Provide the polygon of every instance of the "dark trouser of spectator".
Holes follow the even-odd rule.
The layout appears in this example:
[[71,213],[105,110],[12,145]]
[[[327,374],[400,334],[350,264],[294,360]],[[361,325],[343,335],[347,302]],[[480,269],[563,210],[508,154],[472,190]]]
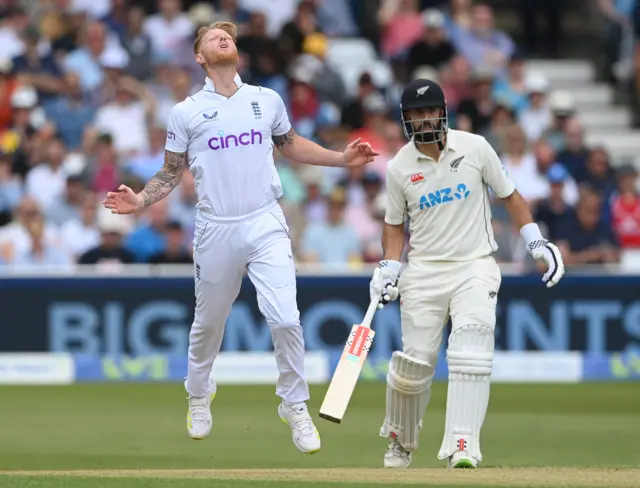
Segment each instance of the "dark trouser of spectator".
[[616,83],[616,78],[614,74],[614,65],[620,58],[620,53],[622,38],[622,28],[617,22],[607,22],[605,29],[604,39],[605,45],[605,64],[604,68],[607,79],[610,83]]
[[[544,54],[554,57],[558,57],[558,47],[560,42],[561,28],[561,17],[565,0],[519,0],[520,11],[525,39],[524,40],[527,51],[531,54],[541,54],[541,45],[544,45],[545,50]],[[546,26],[543,39],[541,41],[541,32],[538,21],[540,16]]]
[[381,0],[349,0],[349,4],[352,10],[354,19],[358,26],[360,32],[363,37],[371,41],[378,53],[380,49],[380,35],[377,16],[381,4]]

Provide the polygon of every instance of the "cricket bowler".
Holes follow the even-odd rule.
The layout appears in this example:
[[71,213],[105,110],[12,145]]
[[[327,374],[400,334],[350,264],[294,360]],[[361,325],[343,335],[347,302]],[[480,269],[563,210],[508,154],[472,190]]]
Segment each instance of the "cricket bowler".
[[204,439],[213,427],[210,403],[216,391],[215,379],[210,377],[214,361],[220,350],[226,321],[240,289],[245,269],[257,292],[259,309],[270,327],[279,375],[275,392],[282,400],[278,407],[278,416],[291,428],[294,445],[304,453],[316,453],[321,447],[320,437],[305,404],[310,396],[304,372],[305,348],[296,300],[296,278],[288,227],[278,200],[283,194],[273,157],[274,145],[287,158],[311,165],[338,167],[360,166],[370,162],[378,155],[369,144],[355,140],[342,153],[328,150],[296,134],[290,123],[283,100],[275,91],[262,87],[244,84],[237,73],[238,53],[236,46],[237,28],[230,22],[217,22],[198,31],[194,44],[195,58],[207,75],[203,89],[172,108],[168,124],[164,165],[138,195],[122,184],[116,192],[108,193],[103,205],[117,214],[133,214],[166,197],[179,183],[186,167],[194,177],[198,202],[193,244],[196,306],[189,338],[188,359],[188,374],[185,384],[188,396],[187,430],[192,439]]
[[[489,188],[502,200],[533,257],[546,263],[547,269],[542,279],[548,288],[557,284],[564,274],[564,265],[558,248],[543,237],[525,201],[514,187],[494,150],[483,137],[465,132],[449,129],[446,101],[441,87],[431,80],[419,79],[409,84],[401,95],[401,109],[404,132],[409,141],[388,164],[386,182],[388,198],[383,235],[384,259],[375,270],[370,286],[371,300],[381,299],[379,308],[401,295],[401,319],[403,350],[394,352],[390,361],[387,379],[386,414],[380,435],[390,440],[384,458],[384,467],[405,468],[410,465],[412,452],[418,448],[418,435],[430,396],[430,389],[443,336],[443,329],[451,317],[452,327],[446,355],[449,373],[445,431],[438,457],[454,468],[476,468],[481,461],[480,434],[488,406],[494,349],[497,298],[501,282],[501,273],[492,255],[497,249],[492,230]],[[401,273],[400,259],[403,251],[405,217],[409,220],[410,243],[407,268]]]

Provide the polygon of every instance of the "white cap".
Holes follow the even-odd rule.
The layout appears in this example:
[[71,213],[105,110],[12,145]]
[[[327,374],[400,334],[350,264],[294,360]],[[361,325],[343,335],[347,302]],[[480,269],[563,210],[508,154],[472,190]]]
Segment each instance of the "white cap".
[[423,11],[421,15],[423,26],[430,28],[440,28],[444,26],[445,22],[445,16],[440,10],[436,9],[428,9]]
[[[216,13],[214,8],[208,3],[201,2],[193,5],[188,11],[188,16],[190,21],[195,25],[208,25],[214,22],[216,19]],[[223,19],[217,19],[218,21]]]
[[129,62],[129,55],[123,48],[119,47],[107,47],[100,56],[99,61],[102,66],[107,69],[125,69]]
[[561,90],[557,90],[552,93],[548,103],[550,107],[554,113],[563,114],[569,114],[575,111],[575,101],[573,96],[570,92]]
[[386,113],[388,109],[386,101],[383,95],[378,92],[372,92],[363,99],[362,104],[363,109],[368,112],[373,113]]
[[543,75],[539,73],[530,73],[526,76],[525,83],[526,89],[528,93],[546,93],[548,89],[549,85],[547,78]]
[[32,109],[37,106],[38,102],[38,96],[36,90],[31,86],[24,85],[17,88],[13,93],[11,97],[11,107],[17,109]]

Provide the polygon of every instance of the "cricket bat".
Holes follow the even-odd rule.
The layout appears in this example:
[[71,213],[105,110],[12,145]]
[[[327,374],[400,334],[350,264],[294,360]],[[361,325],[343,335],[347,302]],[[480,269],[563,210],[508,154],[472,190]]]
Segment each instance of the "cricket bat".
[[353,326],[333,376],[319,412],[320,417],[339,424],[343,418],[351,397],[356,385],[373,340],[375,333],[370,327],[379,301],[372,301],[361,324]]

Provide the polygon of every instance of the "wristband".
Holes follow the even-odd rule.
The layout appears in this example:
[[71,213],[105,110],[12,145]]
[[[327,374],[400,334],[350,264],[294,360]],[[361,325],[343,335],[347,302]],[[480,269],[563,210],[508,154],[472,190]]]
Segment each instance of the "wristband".
[[520,229],[520,233],[522,237],[526,243],[528,249],[531,251],[536,248],[544,246],[548,242],[542,235],[539,226],[535,223],[530,223],[525,225]]

